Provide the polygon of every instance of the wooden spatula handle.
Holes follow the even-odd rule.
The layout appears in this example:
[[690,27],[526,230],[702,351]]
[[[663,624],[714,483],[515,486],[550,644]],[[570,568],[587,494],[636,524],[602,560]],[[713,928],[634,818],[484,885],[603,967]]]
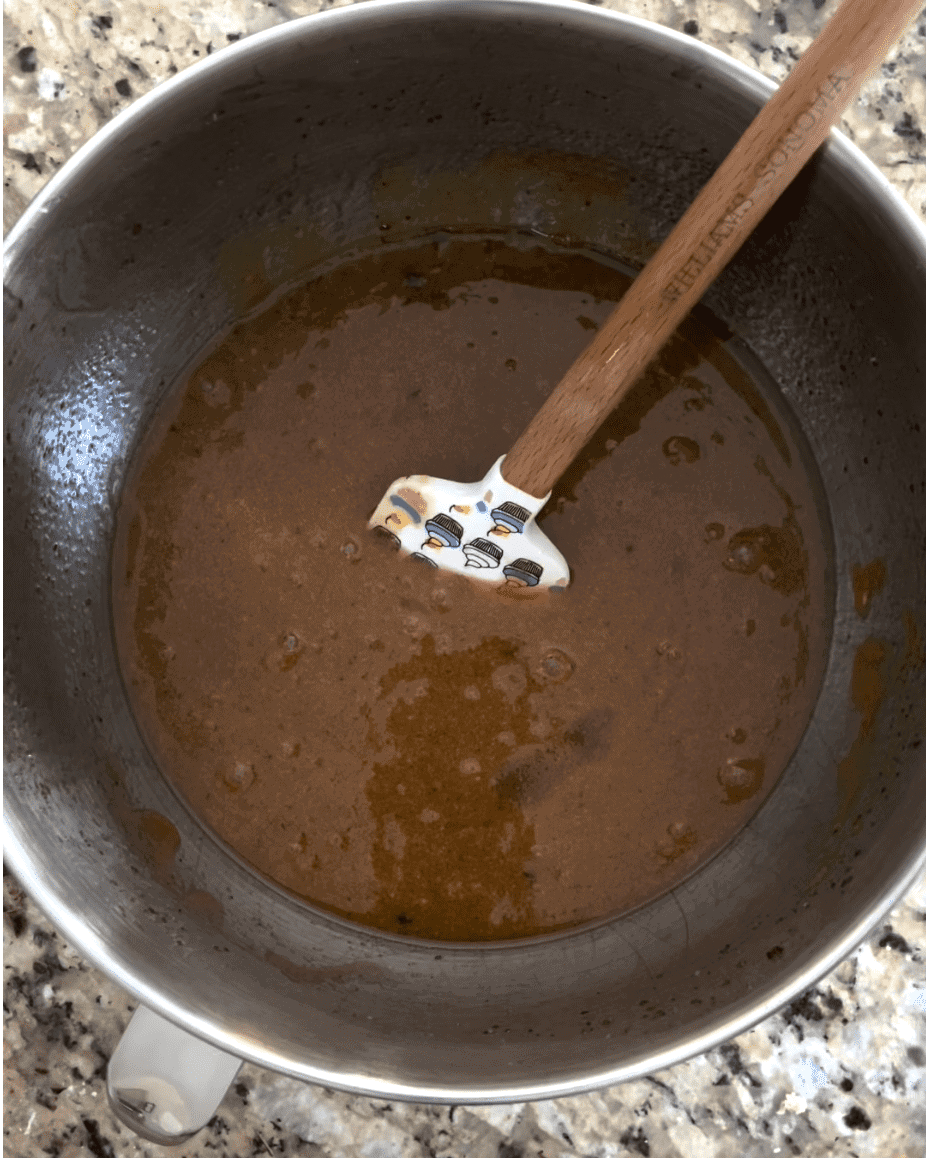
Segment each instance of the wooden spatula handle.
[[845,0],[771,99],[766,104],[614,310],[588,348],[580,355],[505,458],[501,471],[507,482],[539,498],[547,494],[607,415],[614,408],[821,143],[872,68],[876,66],[920,8],[924,0]]

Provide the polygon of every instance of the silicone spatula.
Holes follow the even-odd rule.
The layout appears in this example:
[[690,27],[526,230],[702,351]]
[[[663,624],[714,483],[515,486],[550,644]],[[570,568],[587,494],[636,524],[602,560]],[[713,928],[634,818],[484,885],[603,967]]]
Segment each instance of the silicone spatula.
[[500,585],[563,588],[570,582],[569,564],[535,522],[557,481],[605,418],[620,402],[678,326],[823,141],[865,79],[920,9],[923,0],[845,0],[749,127],[510,450],[478,482],[466,484],[420,475],[404,476],[391,484],[368,524],[392,535],[401,550],[426,563]]

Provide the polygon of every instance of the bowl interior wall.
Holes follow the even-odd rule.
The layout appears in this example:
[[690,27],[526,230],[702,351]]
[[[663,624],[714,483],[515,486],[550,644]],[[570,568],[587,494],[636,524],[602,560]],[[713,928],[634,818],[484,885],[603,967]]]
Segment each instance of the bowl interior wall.
[[[751,823],[710,865],[654,904],[594,930],[503,948],[448,948],[383,937],[311,911],[256,877],[199,827],[155,768],[134,726],[113,649],[108,587],[113,524],[127,463],[162,395],[214,335],[296,279],[346,255],[438,231],[532,230],[642,265],[757,110],[763,86],[656,32],[588,10],[495,4],[359,7],[350,18],[303,22],[196,76],[119,125],[12,248],[7,286],[7,471],[8,813],[15,842],[29,850],[26,877],[67,933],[144,998],[242,1053],[307,1077],[361,1087],[376,1079],[461,1100],[523,1090],[578,1088],[622,1067],[625,1077],[666,1048],[698,1049],[717,1028],[779,993],[852,928],[924,846],[926,807],[921,789],[924,686],[922,509],[926,482],[916,423],[926,421],[926,276],[893,212],[872,209],[871,184],[854,176],[848,152],[830,145],[790,190],[706,300],[772,370],[818,464],[832,526],[836,577],[833,644],[825,686],[809,729],[782,782]],[[869,636],[884,641],[883,700],[852,800],[837,770],[860,736],[851,680],[857,649]],[[143,809],[167,816],[181,836],[171,875],[157,869],[137,829]],[[853,610],[851,568],[884,557],[890,581],[864,621]],[[212,924],[188,893],[205,889],[223,904],[224,922]]]

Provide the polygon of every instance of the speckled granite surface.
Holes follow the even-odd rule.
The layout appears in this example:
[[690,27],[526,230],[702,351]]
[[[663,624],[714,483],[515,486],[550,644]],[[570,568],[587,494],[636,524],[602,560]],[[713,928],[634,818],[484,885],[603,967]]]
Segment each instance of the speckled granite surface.
[[[926,1142],[926,884],[922,883],[846,962],[779,1014],[719,1049],[644,1079],[583,1096],[538,1103],[466,1108],[380,1102],[307,1086],[246,1064],[207,1130],[174,1152],[186,1158],[258,1158],[262,1155],[302,1155],[320,1158],[734,1158],[803,1155],[807,1158],[923,1158]],[[56,934],[10,878],[5,879],[5,1154],[10,1158],[153,1157],[169,1152],[135,1139],[111,1117],[105,1105],[104,1066],[133,1007],[123,992],[84,962]]]
[[[926,886],[922,881],[852,957],[787,1009],[720,1049],[651,1077],[582,1097],[526,1105],[456,1108],[371,1101],[309,1087],[246,1065],[207,1131],[173,1153],[184,1156],[312,1155],[321,1158],[612,1158],[624,1155],[682,1158],[784,1155],[890,1158],[919,1158],[926,1153]],[[74,150],[116,112],[174,72],[252,32],[330,5],[313,0],[172,0],[170,5],[143,0],[103,0],[86,7],[80,0],[5,0],[4,230]],[[133,1007],[125,994],[87,964],[62,941],[10,878],[5,878],[5,1147],[9,1158],[151,1156],[169,1152],[137,1140],[113,1120],[105,1107],[104,1066]],[[926,12],[867,86],[842,125],[918,212],[926,218]],[[808,43],[833,8],[833,0],[787,0],[774,7],[763,0],[609,0],[603,5],[682,29],[779,79]]]

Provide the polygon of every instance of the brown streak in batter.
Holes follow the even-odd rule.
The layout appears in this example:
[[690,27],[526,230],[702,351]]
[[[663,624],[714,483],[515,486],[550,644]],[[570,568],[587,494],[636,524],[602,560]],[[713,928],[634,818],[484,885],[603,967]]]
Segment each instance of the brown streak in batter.
[[853,567],[852,574],[855,609],[858,616],[863,619],[868,617],[873,599],[883,590],[887,577],[887,571],[884,558],[878,557],[866,566],[857,565]]
[[366,520],[392,478],[411,471],[471,481],[503,454],[627,286],[627,278],[599,260],[493,241],[454,240],[360,258],[289,294],[257,318],[239,325],[201,362],[149,433],[122,503],[114,562],[114,615],[121,660],[139,722],[160,765],[207,823],[259,870],[314,904],[383,930],[448,940],[488,940],[544,933],[638,906],[681,881],[730,839],[769,794],[806,726],[822,674],[825,639],[822,536],[807,476],[783,424],[714,330],[692,317],[559,483],[541,521],[574,569],[569,591],[508,599],[395,555],[366,531]]
[[892,652],[887,642],[871,636],[858,646],[854,657],[851,684],[851,697],[853,706],[860,717],[858,733],[847,754],[838,765],[838,787],[841,804],[836,821],[837,826],[844,823],[867,781],[872,775],[877,754],[872,743],[878,716],[890,683],[884,668]]

